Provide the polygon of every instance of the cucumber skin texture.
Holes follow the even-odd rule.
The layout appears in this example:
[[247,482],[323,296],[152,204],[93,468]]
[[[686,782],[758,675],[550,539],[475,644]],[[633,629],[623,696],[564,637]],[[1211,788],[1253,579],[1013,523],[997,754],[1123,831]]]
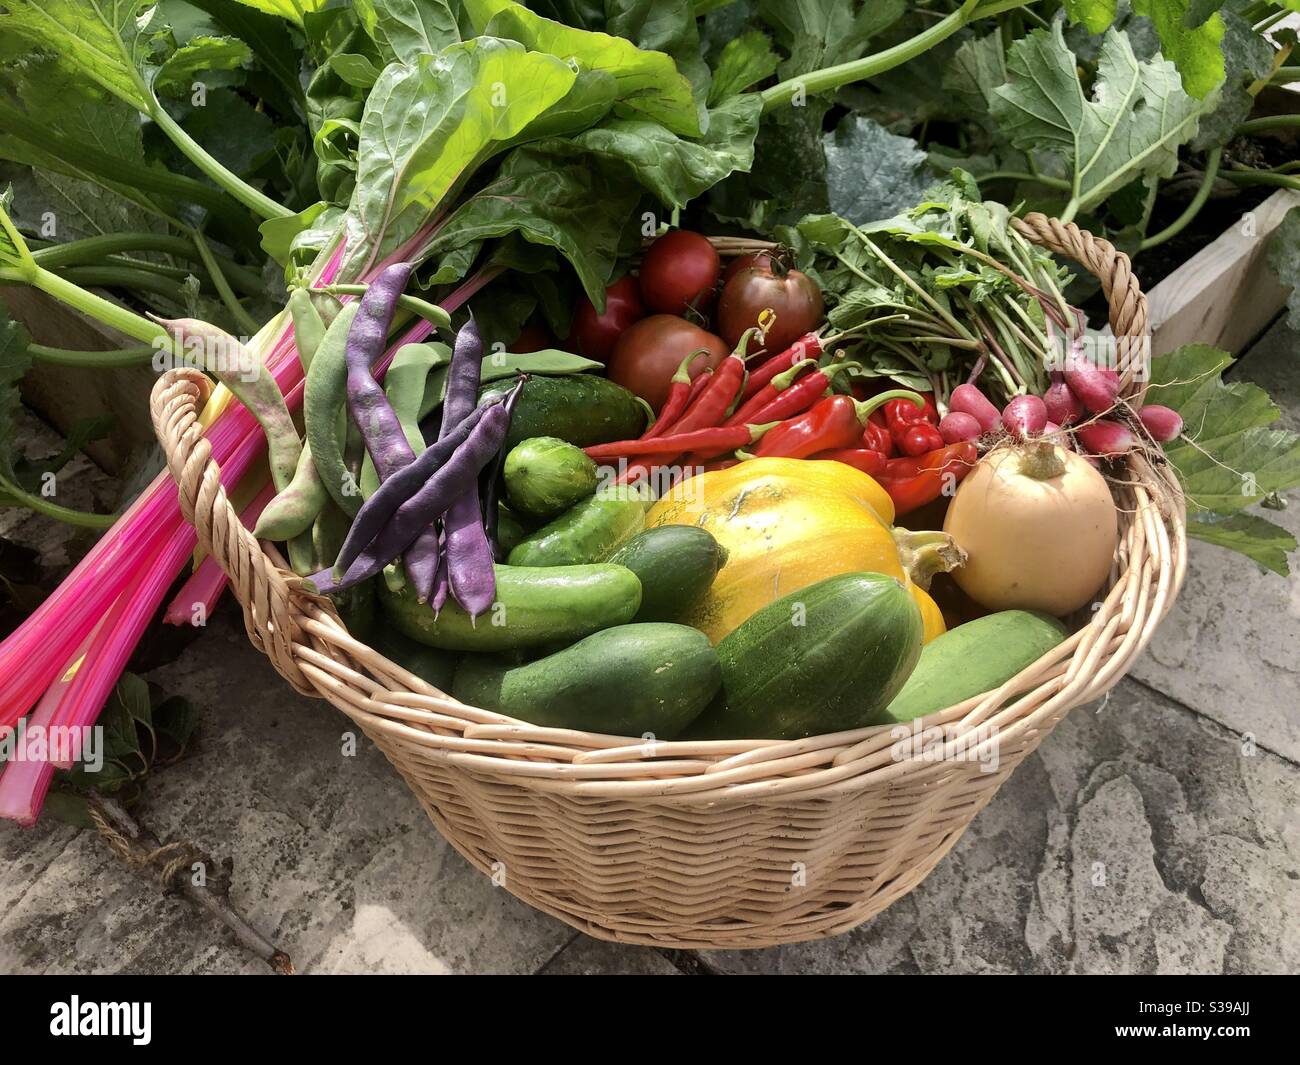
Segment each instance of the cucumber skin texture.
[[498,503],[498,514],[497,537],[501,550],[508,554],[513,548],[527,536],[528,531],[518,517],[503,506]]
[[667,622],[679,620],[704,597],[725,560],[726,552],[708,530],[694,526],[669,525],[645,530],[624,543],[609,556],[607,562],[628,566],[642,582],[642,601],[634,622]]
[[507,560],[511,566],[546,567],[588,564],[602,562],[625,541],[644,530],[646,503],[634,497],[629,498],[627,488],[598,491],[526,537],[511,550]]
[[688,626],[653,623],[624,625],[600,631],[559,652],[527,664],[513,667],[494,658],[477,656],[462,663],[453,682],[453,695],[463,702],[543,726],[639,737],[652,733],[657,740],[673,738],[707,706],[719,689],[722,677],[717,653],[703,633]]
[[[638,438],[646,428],[646,413],[632,393],[607,379],[585,373],[560,377],[531,376],[517,400],[504,446],[508,452],[527,438],[547,436],[556,437],[580,447]],[[480,390],[480,398],[510,392],[518,379],[511,377],[487,385]]]
[[[692,739],[753,738],[794,739],[863,727],[876,711],[894,699],[922,653],[923,623],[914,599],[894,577],[877,573],[839,574],[785,596],[754,614],[716,646],[723,672],[723,691],[688,733]],[[796,604],[803,604],[803,625],[792,624]]]
[[449,692],[458,661],[458,655],[413,641],[390,626],[380,623],[370,645],[393,662],[445,693]]
[[1011,610],[999,612],[965,623],[936,638],[924,648],[915,670],[894,700],[873,717],[871,724],[908,722],[998,687],[1066,639],[1067,630],[1054,618],[1031,611]]
[[[395,593],[380,585],[380,603],[390,624],[401,634],[429,647],[465,651],[503,651],[561,641],[572,642],[599,630],[629,622],[639,608],[641,592],[639,579],[626,567],[607,565],[535,568],[496,565],[497,601],[473,623],[464,609],[449,601],[436,618],[430,605],[418,603],[409,585]],[[504,619],[504,624],[492,624],[497,615]]]
[[545,521],[557,516],[595,492],[598,482],[596,464],[579,447],[554,437],[528,438],[510,451],[504,463],[504,479],[507,497],[514,509],[527,519]]

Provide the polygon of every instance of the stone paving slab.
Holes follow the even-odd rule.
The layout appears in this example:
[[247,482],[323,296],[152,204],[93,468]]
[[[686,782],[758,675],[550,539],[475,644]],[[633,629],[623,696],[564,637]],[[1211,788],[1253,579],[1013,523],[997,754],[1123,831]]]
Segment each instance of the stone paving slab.
[[[1248,559],[1219,547],[1192,540],[1188,575],[1183,592],[1131,676],[1237,731],[1253,735],[1260,744],[1300,763],[1300,569],[1285,579],[1263,571]],[[1280,323],[1267,333],[1235,370],[1236,376],[1263,386],[1284,410],[1277,427],[1300,431],[1300,334]],[[1300,498],[1286,510],[1267,515],[1300,538]]]

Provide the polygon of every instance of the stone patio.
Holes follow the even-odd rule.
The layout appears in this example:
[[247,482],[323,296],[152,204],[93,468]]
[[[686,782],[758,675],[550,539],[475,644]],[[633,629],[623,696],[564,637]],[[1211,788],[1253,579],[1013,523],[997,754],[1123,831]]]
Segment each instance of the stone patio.
[[[934,873],[915,892],[849,935],[807,945],[749,952],[666,952],[600,943],[522,904],[481,876],[443,842],[384,758],[363,741],[355,758],[341,755],[346,719],[324,703],[296,697],[247,643],[237,612],[225,609],[179,657],[148,674],[168,693],[188,696],[201,712],[201,738],[192,757],[152,777],[137,815],[162,839],[185,837],[234,862],[232,901],[255,926],[291,955],[300,972],[754,973],[759,972],[1219,973],[1300,971],[1300,592],[1300,579],[1261,574],[1242,557],[1194,542],[1185,592],[1146,656],[1103,703],[1077,709],[1019,769]],[[163,897],[114,858],[95,835],[48,820],[32,831],[0,826],[0,972],[265,973],[268,969],[182,900]],[[1258,343],[1239,369],[1285,405],[1287,427],[1300,430],[1300,337],[1278,325]],[[30,519],[10,520],[6,534],[57,551],[59,534]],[[1293,510],[1277,517],[1298,533],[1300,518]]]

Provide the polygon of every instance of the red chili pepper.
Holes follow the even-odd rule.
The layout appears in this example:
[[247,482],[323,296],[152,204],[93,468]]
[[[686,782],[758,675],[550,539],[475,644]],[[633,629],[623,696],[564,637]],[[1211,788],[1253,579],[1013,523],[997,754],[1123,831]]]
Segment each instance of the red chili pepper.
[[905,390],[891,390],[865,401],[858,401],[847,395],[833,395],[822,400],[804,414],[781,423],[765,435],[755,453],[758,457],[772,456],[804,458],[824,450],[850,448],[860,441],[864,426],[871,411],[889,400],[912,398],[920,405],[920,396]]
[[[652,464],[644,462],[632,462],[615,480],[615,485],[624,485],[649,476],[653,468]],[[684,406],[683,415],[690,410],[693,403],[709,385],[714,371],[709,367],[694,378]],[[658,436],[667,435],[668,430],[677,431],[677,424],[669,425],[662,416],[651,429],[663,424],[664,432],[654,435]],[[676,420],[680,425],[680,417]]]
[[874,477],[878,475],[886,468],[887,457],[879,451],[865,448],[846,448],[822,451],[810,456],[814,460],[826,460],[837,461],[851,466]]
[[727,425],[748,423],[753,420],[751,416],[759,412],[774,401],[789,388],[803,370],[815,364],[816,360],[806,359],[795,363],[788,369],[774,376],[771,381],[741,403],[740,407],[723,423]]
[[751,337],[761,333],[757,328],[750,328],[742,335],[735,350],[719,365],[710,383],[687,409],[673,429],[674,434],[719,426],[723,421],[730,406],[740,392],[744,382],[745,372],[744,353]]
[[933,443],[931,437],[914,437],[909,445],[905,441],[909,428],[919,425],[928,425],[937,427],[939,418],[931,395],[922,393],[925,404],[921,407],[896,401],[885,405],[883,409],[885,420],[896,448],[905,455],[919,455],[942,445],[942,437],[935,434],[939,442]]
[[961,480],[974,465],[978,456],[976,445],[970,441],[963,441],[914,457],[906,457],[889,460],[884,471],[876,478],[894,502],[896,514],[901,516],[933,501]]
[[816,359],[824,352],[820,339],[817,334],[810,332],[796,340],[788,349],[765,360],[751,372],[742,394],[742,402],[749,399],[768,384],[775,376],[789,369],[797,362],[806,358]]
[[587,455],[596,461],[607,461],[626,456],[673,455],[698,449],[713,454],[750,446],[768,430],[779,423],[775,422],[758,425],[720,426],[669,435],[649,440],[633,440],[594,445],[584,449]]
[[884,420],[883,411],[878,410],[872,412],[863,431],[861,440],[863,447],[881,452],[888,458],[893,456],[895,452],[892,437]]
[[945,441],[937,428],[927,423],[918,423],[906,427],[897,439],[900,451],[907,456],[921,456],[944,446]]
[[689,372],[690,365],[698,358],[707,354],[707,349],[698,349],[683,360],[671,379],[667,398],[658,417],[640,439],[649,439],[664,435],[665,431],[675,422],[685,409],[693,391],[695,382],[709,371],[692,378]]
[[820,369],[798,380],[783,391],[771,402],[750,415],[751,420],[783,420],[806,411],[824,396],[834,376],[840,372],[857,364],[849,362],[842,362]]

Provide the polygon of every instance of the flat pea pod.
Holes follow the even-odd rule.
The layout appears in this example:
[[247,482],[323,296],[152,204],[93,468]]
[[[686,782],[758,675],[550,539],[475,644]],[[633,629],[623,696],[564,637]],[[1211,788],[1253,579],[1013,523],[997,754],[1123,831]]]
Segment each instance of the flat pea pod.
[[303,445],[293,480],[275,496],[263,511],[254,530],[254,535],[261,539],[286,541],[308,530],[330,497],[313,460],[309,441]]
[[306,379],[304,394],[305,427],[314,465],[328,494],[347,515],[354,516],[360,507],[361,498],[357,483],[344,461],[344,448],[347,431],[345,396],[347,382],[346,347],[348,334],[359,307],[357,302],[346,304],[328,328],[313,358]]
[[215,376],[240,400],[262,427],[268,441],[268,462],[276,491],[283,491],[292,482],[301,450],[301,443],[281,391],[264,360],[255,356],[237,340],[211,324],[194,319],[168,319],[152,316],[175,340],[181,354]]
[[[428,377],[434,369],[449,362],[451,354],[447,345],[436,343],[404,344],[395,354],[384,380],[384,392],[416,457],[425,449],[424,440],[419,428],[419,419]],[[363,498],[368,498],[378,488],[380,481],[372,459],[367,455],[362,471],[360,486]]]
[[633,487],[617,486],[601,489],[526,537],[509,552],[508,561],[511,566],[561,566],[602,562],[623,543],[644,530],[646,502]]

